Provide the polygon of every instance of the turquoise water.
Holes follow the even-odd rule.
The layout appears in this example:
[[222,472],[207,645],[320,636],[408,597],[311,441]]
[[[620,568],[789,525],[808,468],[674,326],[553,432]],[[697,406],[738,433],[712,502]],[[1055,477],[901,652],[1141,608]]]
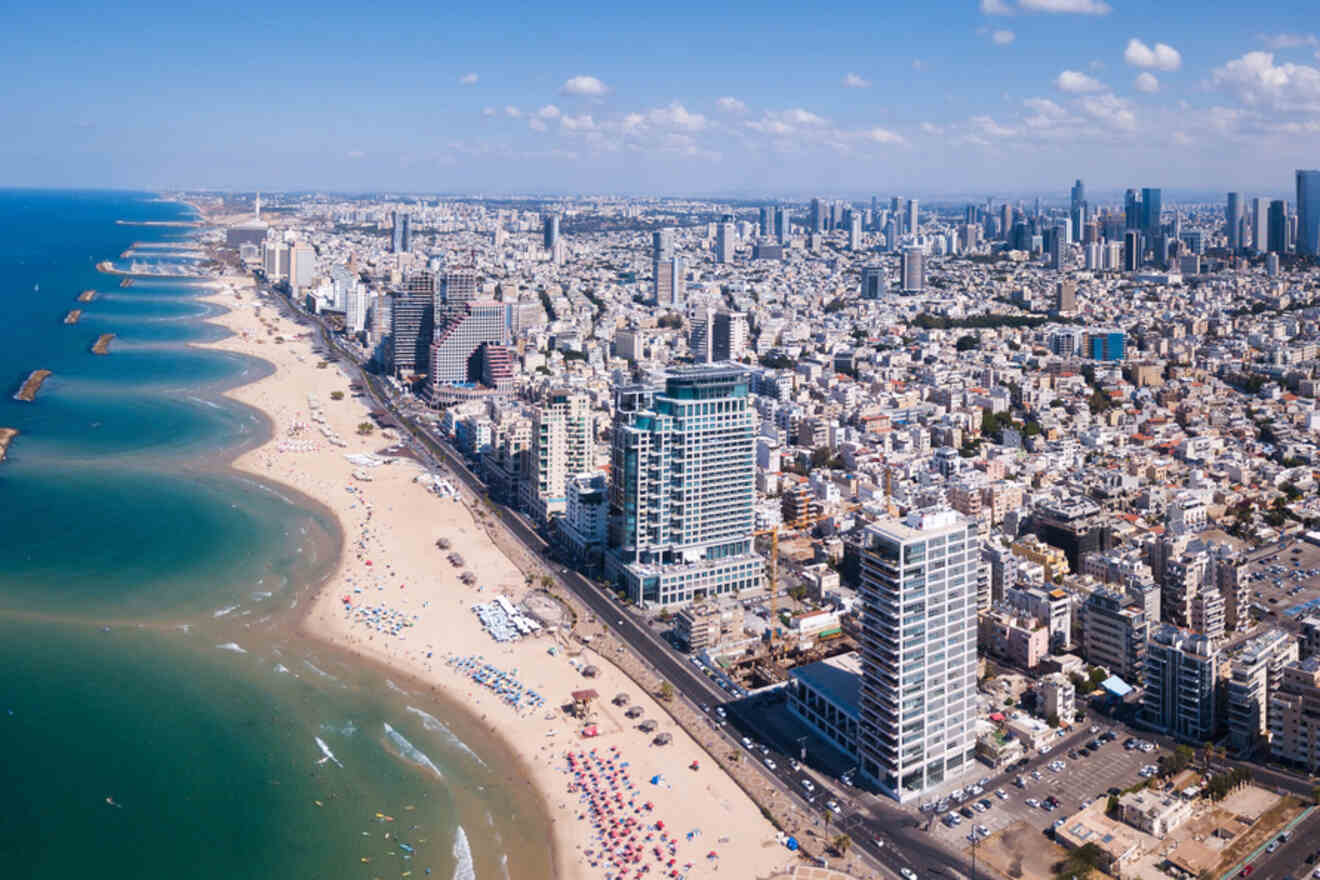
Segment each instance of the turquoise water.
[[[21,430],[0,470],[0,708],[0,790],[6,797],[0,852],[3,876],[57,878],[401,877],[484,878],[549,876],[548,822],[500,749],[467,717],[405,682],[297,634],[297,615],[314,587],[333,571],[342,538],[333,517],[309,499],[226,469],[234,452],[261,441],[268,430],[263,416],[222,396],[224,390],[268,373],[258,360],[190,347],[224,332],[204,321],[215,309],[195,300],[201,288],[178,281],[136,283],[127,289],[94,268],[137,242],[178,240],[178,229],[119,225],[114,220],[186,218],[186,207],[127,194],[0,192],[0,372],[0,425]],[[54,371],[32,404],[9,396],[35,367]],[[100,290],[77,326],[61,324],[78,292]],[[107,357],[89,353],[100,333],[117,334]]]

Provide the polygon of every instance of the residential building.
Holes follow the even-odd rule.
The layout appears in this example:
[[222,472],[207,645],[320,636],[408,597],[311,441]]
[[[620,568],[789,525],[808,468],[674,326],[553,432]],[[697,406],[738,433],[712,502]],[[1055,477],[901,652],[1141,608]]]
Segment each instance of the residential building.
[[594,425],[589,399],[585,393],[566,388],[558,388],[548,392],[541,403],[531,409],[532,429],[532,447],[529,459],[529,479],[524,485],[523,506],[536,521],[543,524],[566,511],[567,499],[567,485],[569,478],[595,470],[595,446]]
[[1269,714],[1270,750],[1274,760],[1289,764],[1310,774],[1320,772],[1320,655],[1286,664],[1278,691],[1271,697]]
[[860,696],[860,772],[890,796],[906,802],[974,768],[975,748],[974,723],[976,691],[976,601],[972,576],[977,544],[975,525],[952,510],[911,513],[903,520],[884,518],[865,527],[861,552],[862,640],[863,675]]
[[1076,714],[1075,689],[1068,677],[1056,672],[1044,676],[1039,687],[1039,710],[1044,717],[1057,719],[1061,723],[1071,723]]
[[1101,588],[1092,592],[1082,606],[1082,639],[1083,655],[1090,664],[1104,668],[1129,683],[1136,684],[1142,680],[1148,634],[1151,623],[1143,607],[1131,601],[1124,592]]
[[1227,720],[1231,745],[1239,755],[1250,756],[1261,746],[1268,743],[1270,731],[1269,714],[1272,699],[1282,683],[1284,667],[1299,659],[1299,645],[1295,635],[1275,627],[1252,639],[1241,646],[1232,658],[1230,674],[1226,686]]
[[1210,639],[1166,624],[1158,628],[1148,639],[1142,681],[1144,689],[1141,716],[1145,724],[1185,742],[1202,743],[1215,740],[1219,721],[1218,707],[1219,661],[1218,650]]

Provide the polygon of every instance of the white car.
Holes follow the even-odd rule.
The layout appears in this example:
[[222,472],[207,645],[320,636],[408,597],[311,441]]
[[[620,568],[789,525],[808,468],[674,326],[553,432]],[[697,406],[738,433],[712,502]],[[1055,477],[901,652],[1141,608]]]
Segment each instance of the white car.
[[1041,754],[1047,754],[1051,751],[1052,747],[1049,745],[1044,745],[1039,750]]
[[763,759],[766,767],[772,770],[777,769],[774,761],[770,757],[766,757]]
[[917,875],[910,869],[906,867],[900,867],[900,874],[907,880],[917,880]]
[[995,794],[999,799],[1004,800],[1009,797],[1008,793],[1002,789],[997,789]]
[[1040,802],[1034,798],[1029,798],[1024,802],[1029,806],[1034,808],[1038,808],[1040,806]]
[[830,811],[836,815],[841,815],[842,812],[841,807],[835,800],[828,800],[825,805]]

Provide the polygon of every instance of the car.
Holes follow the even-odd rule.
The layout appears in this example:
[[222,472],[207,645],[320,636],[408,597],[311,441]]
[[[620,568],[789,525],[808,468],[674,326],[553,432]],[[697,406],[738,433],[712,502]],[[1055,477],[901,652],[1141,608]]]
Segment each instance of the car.
[[983,777],[978,781],[977,785],[984,789],[986,787],[990,784],[991,781],[989,777]]
[[906,867],[900,867],[900,873],[904,880],[917,880],[917,875],[910,869]]
[[806,790],[810,792],[814,791],[815,787],[811,780],[804,778],[803,777],[800,781],[801,786]]
[[1062,818],[1054,821],[1051,827],[1056,830],[1064,824],[1066,820]]
[[753,746],[753,744],[749,737],[744,736],[741,740],[742,744],[747,748],[751,749]]
[[772,770],[778,769],[775,763],[769,756],[763,758],[763,761],[766,767]]
[[1038,770],[1033,770],[1031,774],[1032,778],[1036,780],[1039,780],[1043,778],[1042,773]]
[[985,805],[985,802],[978,802],[970,806],[977,812],[983,812],[988,811],[989,807]]
[[920,805],[919,811],[923,813],[930,813],[935,811],[937,805],[933,802],[927,802]]
[[1003,789],[996,789],[995,794],[999,799],[1004,800],[1009,797],[1008,793]]
[[841,815],[842,811],[841,807],[836,801],[831,799],[832,800],[827,801],[825,805],[830,811],[836,815]]
[[963,806],[958,812],[964,817],[970,819],[975,817],[975,812],[971,806]]
[[1275,841],[1271,841],[1269,845],[1267,845],[1266,850],[1267,853],[1272,853],[1278,850],[1280,845],[1277,840]]
[[1048,812],[1053,812],[1057,807],[1053,804],[1046,803],[1042,805],[1042,809]]
[[1044,745],[1039,750],[1041,754],[1047,754],[1051,751],[1052,747],[1049,745]]
[[795,772],[799,771],[801,767],[800,763],[795,759],[789,758],[789,764],[790,768]]
[[1312,873],[1312,877],[1320,880],[1320,868],[1316,868]]
[[1100,732],[1100,728],[1097,726],[1091,726],[1089,732],[1092,734],[1096,734]]
[[984,837],[989,837],[989,829],[984,825],[975,825],[975,830]]
[[1028,798],[1025,802],[1029,807],[1037,808],[1040,806],[1040,802],[1034,798]]
[[1241,878],[1245,878],[1250,876],[1254,870],[1254,865],[1247,865],[1240,871],[1238,876]]
[[1020,788],[1025,788],[1026,784],[1024,777],[1018,776],[1014,781],[1014,785]]
[[987,798],[979,801],[978,804],[982,806],[986,809],[989,809],[993,807],[993,803]]

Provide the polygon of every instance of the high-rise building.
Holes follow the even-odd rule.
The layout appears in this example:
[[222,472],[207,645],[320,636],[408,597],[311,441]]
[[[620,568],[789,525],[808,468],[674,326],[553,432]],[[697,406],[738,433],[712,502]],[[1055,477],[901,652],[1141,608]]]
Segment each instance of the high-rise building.
[[1204,743],[1213,740],[1219,720],[1218,693],[1219,652],[1212,639],[1165,624],[1152,634],[1147,644],[1142,682],[1144,688],[1141,715],[1144,724],[1185,742]]
[[391,252],[396,253],[409,253],[411,248],[410,216],[407,211],[396,210],[391,213]]
[[859,702],[859,751],[861,773],[891,797],[906,802],[964,773],[976,771],[975,756],[977,604],[975,572],[979,561],[976,525],[953,510],[909,514],[905,520],[884,519],[865,527],[861,552],[861,594],[863,606],[861,637],[862,673]]
[[652,236],[653,250],[652,261],[673,259],[674,253],[674,230],[669,228],[664,228],[654,231]]
[[1281,686],[1285,666],[1299,660],[1299,642],[1293,634],[1280,628],[1272,628],[1241,645],[1234,657],[1226,687],[1227,719],[1231,744],[1238,754],[1249,758],[1269,738],[1269,710],[1271,699]]
[[1124,230],[1142,229],[1142,203],[1135,189],[1129,188],[1125,191],[1124,208]]
[[395,375],[426,372],[428,361],[428,355],[434,327],[434,301],[431,293],[416,293],[404,291],[394,293],[390,300],[390,334],[392,341],[392,358],[391,367]]
[[907,204],[907,215],[906,226],[909,233],[915,235],[919,229],[919,208],[917,199],[910,199]]
[[439,277],[439,305],[449,309],[474,300],[478,298],[478,279],[475,271],[449,270],[442,273]]
[[494,301],[471,300],[456,306],[448,307],[443,317],[437,320],[429,352],[429,378],[433,390],[441,386],[462,384],[479,381],[481,368],[477,350],[485,343],[498,346],[508,346],[511,340],[511,304]]
[[1268,214],[1267,245],[1268,251],[1275,254],[1282,254],[1287,251],[1288,233],[1288,224],[1287,203],[1283,200],[1272,200],[1269,205]]
[[1001,207],[1000,215],[1001,217],[1001,237],[1006,241],[1010,239],[1014,223],[1014,211],[1011,204],[1005,202]]
[[763,237],[770,237],[774,235],[774,210],[773,206],[762,206],[759,210],[759,234]]
[[812,199],[810,205],[810,212],[809,216],[810,230],[818,233],[824,231],[824,204],[822,199],[818,197]]
[[1076,283],[1072,281],[1067,280],[1058,282],[1056,289],[1056,311],[1061,312],[1070,312],[1076,309]]
[[861,298],[871,300],[878,300],[883,298],[887,285],[885,271],[882,266],[867,266],[862,269],[861,290]]
[[924,255],[920,247],[905,247],[902,252],[901,261],[902,289],[906,293],[916,293],[923,292],[925,283]]
[[564,513],[567,503],[566,484],[570,478],[594,470],[595,462],[594,424],[588,396],[583,392],[567,388],[550,390],[539,405],[532,408],[532,442],[529,459],[529,479],[523,483],[523,506],[540,523],[545,524],[550,518]]
[[1125,357],[1126,336],[1124,332],[1117,328],[1098,328],[1086,332],[1085,339],[1085,346],[1086,356],[1093,360],[1108,361],[1122,361]]
[[1257,197],[1252,199],[1252,214],[1251,218],[1252,240],[1252,247],[1258,254],[1267,252],[1268,234],[1268,217],[1265,199]]
[[689,352],[695,364],[709,364],[715,360],[713,343],[714,339],[714,325],[716,312],[714,308],[708,306],[695,310],[690,317]]
[[1237,253],[1243,246],[1240,235],[1243,217],[1243,212],[1241,194],[1237,192],[1229,192],[1227,196],[1226,211],[1226,228],[1228,243],[1228,248],[1231,253]]
[[1142,267],[1144,245],[1142,232],[1137,229],[1127,229],[1124,234],[1123,255],[1123,272],[1136,272]]
[[854,252],[862,249],[862,217],[860,212],[853,211],[850,219],[849,238],[849,249]]
[[1053,228],[1050,240],[1050,260],[1049,265],[1051,269],[1058,271],[1071,267],[1067,265],[1070,254],[1068,242],[1069,236],[1068,230],[1060,225]]
[[360,281],[356,281],[347,288],[345,299],[345,326],[349,333],[355,335],[366,329],[368,305],[368,294],[365,285]]
[[1289,663],[1284,667],[1280,686],[1270,699],[1269,720],[1271,754],[1274,760],[1288,764],[1313,774],[1320,770],[1320,656],[1311,656],[1306,659]]
[[743,370],[725,367],[694,367],[669,371],[663,389],[632,385],[618,390],[612,439],[610,498],[610,549],[606,574],[636,602],[648,605],[673,605],[758,587],[762,584],[763,561],[753,549],[755,486],[755,417],[750,405],[749,379]]
[[1085,189],[1082,179],[1077,179],[1071,189],[1069,217],[1072,222],[1073,241],[1080,241],[1083,228],[1087,220],[1087,207],[1085,199]]
[[1143,606],[1129,597],[1122,589],[1097,588],[1086,600],[1082,609],[1082,638],[1083,654],[1091,665],[1102,666],[1126,681],[1134,684],[1139,682],[1143,673],[1147,638],[1152,620]]
[[736,236],[735,225],[731,222],[721,222],[717,228],[717,262],[722,263],[730,263],[733,259]]
[[560,218],[558,214],[546,214],[543,218],[543,246],[545,250],[554,253],[560,240]]
[[748,343],[748,327],[747,314],[740,312],[722,311],[715,313],[711,345],[712,360],[719,362],[738,361],[745,355]]
[[673,308],[681,308],[684,298],[686,265],[682,256],[673,256],[662,260],[658,259],[653,262],[654,280],[654,293],[657,305]]
[[1162,190],[1158,188],[1143,188],[1141,206],[1141,228],[1148,239],[1153,239],[1162,233]]
[[1297,215],[1296,254],[1306,256],[1320,256],[1320,170],[1296,170],[1296,207]]
[[296,293],[311,286],[316,278],[316,251],[310,244],[300,242],[292,245],[289,254],[289,285],[291,290]]
[[787,208],[781,207],[775,208],[775,233],[780,244],[785,246],[791,238],[791,216]]

